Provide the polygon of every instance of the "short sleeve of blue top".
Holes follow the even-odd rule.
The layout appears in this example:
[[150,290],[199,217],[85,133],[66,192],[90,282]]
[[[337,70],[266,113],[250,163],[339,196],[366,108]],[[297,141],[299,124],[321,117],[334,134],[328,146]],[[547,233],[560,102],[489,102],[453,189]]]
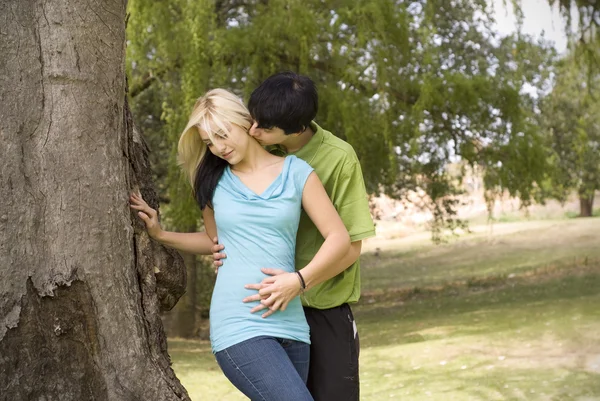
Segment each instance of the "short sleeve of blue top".
[[257,292],[245,289],[243,285],[260,282],[267,276],[260,271],[261,267],[280,268],[292,273],[295,269],[295,245],[301,210],[302,193],[306,182],[313,169],[304,161],[294,156],[288,156],[279,175],[262,194],[255,194],[227,167],[216,188],[213,198],[214,212],[219,240],[225,247],[227,257],[219,269],[210,307],[210,335],[213,352],[217,352],[251,338],[264,335],[300,341],[309,343],[309,330],[299,298],[295,298],[284,311],[279,311],[266,318],[261,318],[262,312],[251,314],[250,310],[259,302],[243,303],[242,299]]

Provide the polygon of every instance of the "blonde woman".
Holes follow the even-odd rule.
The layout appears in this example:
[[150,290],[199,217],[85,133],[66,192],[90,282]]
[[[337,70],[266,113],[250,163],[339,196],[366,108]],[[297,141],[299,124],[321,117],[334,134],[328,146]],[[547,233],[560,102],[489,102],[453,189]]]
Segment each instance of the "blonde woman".
[[[252,400],[274,400],[301,401],[313,399],[306,387],[309,363],[309,331],[300,300],[296,295],[289,303],[276,306],[279,310],[267,318],[249,312],[260,303],[242,303],[251,292],[244,288],[244,284],[259,282],[267,276],[260,269],[266,267],[281,267],[289,272],[281,279],[298,295],[308,286],[330,275],[327,269],[348,252],[350,245],[348,233],[317,176],[308,164],[295,156],[279,157],[268,153],[248,132],[253,122],[247,109],[235,95],[222,89],[214,89],[198,100],[179,142],[178,151],[181,164],[192,185],[195,196],[203,214],[206,233],[178,233],[162,231],[155,213],[138,195],[131,195],[131,207],[139,212],[151,237],[164,244],[183,251],[210,255],[212,244],[211,238],[218,236],[220,243],[228,245],[228,256],[219,269],[210,307],[210,333],[212,349],[223,372],[236,387]],[[296,237],[301,210],[305,210],[326,240],[308,266],[296,272],[294,266]]]

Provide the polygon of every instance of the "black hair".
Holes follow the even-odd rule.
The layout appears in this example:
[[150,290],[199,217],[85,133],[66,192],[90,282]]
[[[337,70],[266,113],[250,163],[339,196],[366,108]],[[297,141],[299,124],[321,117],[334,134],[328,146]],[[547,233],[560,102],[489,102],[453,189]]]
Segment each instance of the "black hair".
[[197,168],[195,178],[194,186],[195,198],[202,211],[207,206],[214,210],[212,201],[216,187],[220,179],[221,178],[228,163],[224,160],[216,156],[208,149]]
[[267,129],[275,127],[282,129],[286,135],[304,131],[315,117],[318,109],[318,94],[314,83],[309,77],[300,75],[290,71],[286,71],[272,75],[260,84],[252,93],[249,100],[248,107],[252,118],[258,123],[258,127]]

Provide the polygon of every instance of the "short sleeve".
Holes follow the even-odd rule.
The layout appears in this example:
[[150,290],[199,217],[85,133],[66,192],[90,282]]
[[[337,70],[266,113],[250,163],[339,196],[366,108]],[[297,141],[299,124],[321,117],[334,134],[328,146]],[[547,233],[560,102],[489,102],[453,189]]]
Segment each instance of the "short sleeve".
[[294,156],[287,156],[293,158],[291,161],[291,166],[293,173],[295,187],[299,194],[301,199],[304,188],[309,176],[314,170],[310,165],[303,160]]
[[370,211],[366,190],[361,168],[359,162],[352,160],[345,163],[339,175],[336,185],[335,194],[332,201],[349,233],[352,242],[361,240],[375,236],[375,228]]

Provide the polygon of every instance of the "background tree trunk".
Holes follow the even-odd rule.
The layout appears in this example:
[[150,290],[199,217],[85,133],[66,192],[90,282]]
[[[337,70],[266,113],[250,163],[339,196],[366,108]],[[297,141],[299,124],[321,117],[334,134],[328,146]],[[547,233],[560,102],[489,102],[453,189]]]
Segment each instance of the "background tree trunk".
[[185,271],[179,255],[152,243],[129,211],[127,200],[130,189],[139,188],[150,204],[157,207],[157,199],[150,185],[146,150],[140,135],[134,130],[125,100],[124,46],[126,0],[89,2],[70,0],[10,0],[0,2],[0,190],[3,196],[0,206],[0,383],[0,400],[30,400],[188,400],[188,396],[171,369],[159,312],[173,307],[185,289]]
[[166,313],[162,314],[163,323],[168,336],[173,337],[193,338],[207,340],[209,339],[209,313],[210,301],[216,278],[212,262],[212,257],[206,257],[181,253],[184,259],[187,268],[188,278],[187,291],[174,308]]
[[587,193],[583,194],[580,193],[579,197],[580,203],[580,217],[591,217],[593,214],[593,210],[594,196],[593,192],[592,194]]

